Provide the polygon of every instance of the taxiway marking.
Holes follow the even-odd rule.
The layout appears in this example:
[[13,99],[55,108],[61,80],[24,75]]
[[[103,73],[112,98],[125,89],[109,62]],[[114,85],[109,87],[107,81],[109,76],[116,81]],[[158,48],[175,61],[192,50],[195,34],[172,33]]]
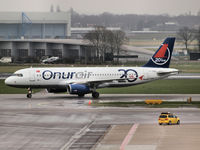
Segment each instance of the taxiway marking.
[[126,136],[122,143],[120,147],[120,150],[125,150],[125,146],[127,145],[134,134],[136,130],[139,125],[140,124],[134,124]]

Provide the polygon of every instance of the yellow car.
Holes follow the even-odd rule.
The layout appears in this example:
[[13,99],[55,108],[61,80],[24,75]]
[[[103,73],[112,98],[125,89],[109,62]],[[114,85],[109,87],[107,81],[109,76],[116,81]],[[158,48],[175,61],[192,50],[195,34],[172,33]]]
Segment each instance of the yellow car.
[[158,121],[159,125],[166,124],[170,125],[173,124],[180,124],[180,118],[175,115],[170,113],[168,115],[167,113],[165,114],[160,113],[162,114],[160,115]]

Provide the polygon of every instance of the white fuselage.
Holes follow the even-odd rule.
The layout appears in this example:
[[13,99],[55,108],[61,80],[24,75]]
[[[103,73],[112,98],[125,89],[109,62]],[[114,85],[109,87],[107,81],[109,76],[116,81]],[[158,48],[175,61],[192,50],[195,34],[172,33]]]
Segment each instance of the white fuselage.
[[164,78],[174,74],[179,71],[177,69],[165,68],[158,68],[136,67],[65,67],[61,68],[32,68],[22,69],[17,71],[11,76],[6,79],[5,84],[16,87],[30,87],[34,88],[65,87],[70,84],[94,84],[96,88],[111,87],[119,87],[130,86]]

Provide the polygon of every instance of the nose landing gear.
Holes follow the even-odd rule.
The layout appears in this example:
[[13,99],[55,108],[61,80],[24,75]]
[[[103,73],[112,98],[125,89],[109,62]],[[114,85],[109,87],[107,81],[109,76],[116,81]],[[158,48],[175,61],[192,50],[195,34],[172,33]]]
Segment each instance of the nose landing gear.
[[30,88],[28,88],[28,91],[27,98],[32,98],[32,89]]

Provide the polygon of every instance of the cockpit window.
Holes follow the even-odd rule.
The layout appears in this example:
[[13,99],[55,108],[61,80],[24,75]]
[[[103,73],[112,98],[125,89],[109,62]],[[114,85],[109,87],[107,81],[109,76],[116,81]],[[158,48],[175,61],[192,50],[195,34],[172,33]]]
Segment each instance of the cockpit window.
[[13,75],[12,73],[12,76],[23,77],[23,74],[18,73],[14,73]]

